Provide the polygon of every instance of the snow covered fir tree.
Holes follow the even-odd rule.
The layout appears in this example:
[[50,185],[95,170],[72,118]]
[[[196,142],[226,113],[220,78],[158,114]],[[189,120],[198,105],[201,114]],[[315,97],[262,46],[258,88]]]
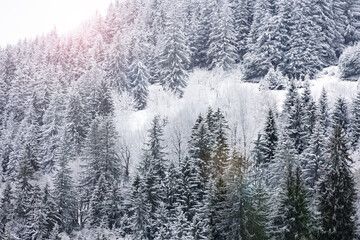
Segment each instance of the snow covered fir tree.
[[56,30],[32,39],[21,40],[16,44],[0,46],[0,239],[13,240],[71,239],[198,240],[236,240],[352,240],[359,239],[360,190],[360,2],[356,0],[185,0],[117,0],[109,5],[105,15],[96,14],[70,33],[61,36]]

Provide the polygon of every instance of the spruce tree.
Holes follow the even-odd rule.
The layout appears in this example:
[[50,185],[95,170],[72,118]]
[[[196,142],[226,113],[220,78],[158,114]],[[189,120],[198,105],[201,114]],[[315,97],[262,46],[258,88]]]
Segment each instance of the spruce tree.
[[275,153],[277,146],[278,140],[277,125],[276,127],[275,117],[272,110],[270,109],[269,109],[266,122],[266,126],[265,127],[263,136],[264,138],[262,146],[263,148],[263,152],[264,162],[267,163],[271,162],[275,155]]
[[[35,178],[34,176],[34,172],[31,166],[29,159],[24,157],[21,162],[20,162],[16,180],[15,201],[14,218],[15,216],[16,231],[15,233],[17,238],[24,239],[31,239],[33,233],[31,227],[33,226],[32,219],[35,208],[36,196],[37,198],[39,194],[38,187],[34,183]],[[35,197],[35,193],[37,194]]]
[[28,239],[45,239],[48,233],[48,230],[46,226],[47,220],[47,216],[45,211],[45,207],[43,204],[41,191],[40,187],[35,185],[31,201],[32,208],[30,212],[28,213],[28,217],[27,221],[28,221],[26,228],[25,235],[31,237]]
[[252,239],[256,240],[265,239],[269,239],[270,235],[270,224],[271,220],[270,216],[271,202],[269,201],[270,197],[266,185],[265,179],[263,175],[266,174],[261,167],[255,166],[249,168],[244,178],[243,183],[244,188],[243,192],[243,196],[247,205],[245,214],[246,218],[246,228]]
[[114,105],[111,93],[111,90],[108,84],[105,80],[101,80],[98,86],[96,95],[97,107],[96,109],[99,116],[105,116],[105,117],[109,116],[113,116],[114,112]]
[[286,97],[284,102],[283,113],[284,117],[287,118],[289,113],[290,113],[292,107],[295,106],[296,101],[299,96],[298,91],[296,86],[296,82],[293,80],[292,80],[287,90]]
[[195,34],[194,32],[195,36],[193,47],[195,50],[193,56],[194,67],[206,68],[208,62],[207,58],[207,54],[209,47],[209,38],[211,30],[211,5],[206,2],[200,1],[199,3],[200,7],[199,14],[199,22],[197,27],[197,31]]
[[334,109],[332,113],[332,123],[333,127],[337,125],[340,125],[342,129],[343,129],[345,133],[348,133],[350,129],[350,122],[349,117],[348,106],[347,101],[343,98],[339,97],[338,99],[337,97],[335,104]]
[[231,69],[234,65],[237,59],[236,38],[235,23],[231,6],[228,0],[216,0],[210,1],[211,11],[211,27],[209,37],[209,48],[207,53],[208,59],[208,67],[210,70],[216,68],[221,68],[226,71]]
[[328,103],[327,93],[325,89],[326,88],[323,88],[319,99],[318,106],[319,112],[318,116],[320,125],[323,130],[324,135],[327,136],[328,129],[330,126],[329,106]]
[[301,104],[304,110],[304,130],[306,133],[306,138],[309,139],[313,132],[313,130],[315,126],[316,120],[316,105],[311,95],[310,85],[309,81],[306,81],[304,90],[301,96]]
[[211,160],[212,148],[211,150],[210,132],[208,128],[204,118],[200,115],[199,115],[194,126],[193,125],[192,132],[190,137],[189,146],[189,156],[193,159],[197,159],[201,173],[201,176],[206,180],[209,176],[209,165]]
[[48,108],[45,112],[43,121],[44,123],[41,129],[41,134],[40,145],[42,148],[42,159],[41,166],[44,171],[49,172],[53,172],[56,160],[56,153],[61,147],[61,141],[63,134],[64,130],[65,116],[65,103],[64,94],[61,92],[53,95]]
[[54,177],[54,189],[52,193],[55,205],[56,214],[59,220],[58,225],[58,230],[63,232],[71,233],[73,229],[77,226],[77,198],[75,194],[74,184],[73,180],[71,176],[72,173],[68,165],[68,159],[63,155],[59,158],[58,165],[58,170]]
[[160,204],[164,203],[166,195],[164,188],[166,173],[166,168],[164,147],[163,144],[163,127],[160,120],[160,116],[156,116],[152,122],[151,127],[148,131],[148,141],[144,150],[144,155],[140,163],[138,171],[141,176],[139,185],[143,187],[141,190],[141,194],[145,194],[146,205],[150,207],[149,217],[150,216],[148,228],[147,233],[149,238],[155,238],[155,233],[159,231],[161,226],[158,225],[157,218],[157,214],[159,210]]
[[284,185],[282,190],[281,195],[280,205],[278,210],[277,215],[274,220],[274,225],[275,227],[274,234],[276,238],[283,239],[290,239],[288,240],[297,239],[310,239],[312,232],[312,216],[310,211],[305,188],[301,178],[301,171],[299,165],[294,172],[292,168],[292,164],[287,167],[287,174],[286,181]]
[[17,126],[14,121],[9,119],[7,120],[5,124],[6,128],[3,128],[1,132],[1,142],[0,140],[1,148],[1,166],[2,180],[5,181],[9,179],[13,179],[15,178],[16,166],[14,166],[11,162],[11,156],[15,146],[14,142],[16,135]]
[[304,122],[305,119],[304,110],[302,106],[299,98],[298,97],[295,101],[295,105],[291,107],[285,127],[287,131],[285,134],[288,134],[299,154],[303,152],[303,151],[306,147],[307,143],[307,133],[305,129]]
[[6,226],[12,219],[13,221],[14,213],[14,194],[10,183],[8,182],[7,182],[2,194],[0,209],[0,238],[5,239],[6,239]]
[[109,182],[106,181],[104,174],[102,174],[99,178],[91,197],[89,207],[89,221],[91,226],[94,227],[98,227],[107,228],[108,226],[108,215],[110,214],[109,209],[109,200],[108,198],[110,190],[110,186]]
[[213,132],[214,144],[214,154],[212,158],[211,166],[212,170],[211,173],[213,178],[223,175],[228,166],[229,162],[230,152],[228,141],[227,132],[229,127],[224,115],[219,108],[214,114],[214,123],[215,131]]
[[326,161],[326,139],[321,125],[318,122],[315,126],[314,132],[310,139],[307,147],[304,151],[301,157],[301,162],[303,169],[304,182],[307,187],[309,194],[310,200],[315,200],[317,192],[317,187],[319,180],[323,177],[325,173]]
[[[254,15],[249,34],[248,43],[248,47],[249,51],[244,55],[244,77],[248,79],[265,76],[268,71],[271,67],[277,67],[279,60],[282,56],[281,44],[275,36],[280,36],[280,35],[275,34],[280,24],[281,17],[279,12],[275,10],[277,7],[274,0],[256,0],[254,4]],[[282,29],[286,32],[288,29],[285,27]],[[286,36],[286,34],[280,37]]]
[[293,31],[291,31],[291,36],[289,42],[289,49],[286,51],[283,63],[284,63],[281,67],[286,75],[290,78],[300,79],[304,80],[307,75],[312,79],[317,71],[322,68],[322,64],[317,54],[319,46],[319,41],[316,35],[321,28],[313,23],[310,18],[312,16],[310,11],[311,9],[312,1],[305,0],[307,1],[294,1],[292,12]]
[[133,52],[134,56],[132,61],[130,67],[128,74],[129,81],[129,85],[136,102],[136,107],[139,111],[146,107],[148,95],[148,82],[150,78],[147,67],[144,64],[141,59],[143,55],[142,51],[145,50],[141,46],[142,43],[139,41],[141,40],[134,36],[133,43]]
[[209,239],[225,239],[226,235],[228,231],[224,222],[225,222],[224,215],[226,211],[227,204],[226,197],[228,193],[228,187],[222,175],[218,175],[211,183],[211,188],[210,192],[208,209],[209,227]]
[[190,52],[186,43],[186,37],[184,33],[184,28],[181,24],[181,16],[173,10],[172,10],[167,22],[166,21],[166,25],[164,37],[161,42],[161,52],[158,63],[159,67],[159,79],[161,85],[167,90],[174,92],[177,96],[182,97],[183,95],[183,90],[187,85],[187,81],[188,77],[187,70],[189,66],[190,62]]
[[132,235],[138,239],[149,239],[151,235],[151,220],[150,215],[152,206],[148,199],[148,193],[146,188],[145,181],[138,176],[140,175],[136,175],[132,188],[132,194],[130,199],[132,208],[131,209],[131,215],[129,216],[131,220],[130,223],[131,223]]
[[206,236],[206,224],[204,219],[202,219],[205,215],[205,209],[204,205],[207,193],[205,185],[204,180],[201,175],[199,164],[200,159],[189,158],[187,157],[180,162],[180,169],[179,192],[179,208],[181,209],[188,224],[193,236],[195,239],[201,236]]
[[79,156],[83,147],[87,131],[87,122],[85,110],[82,102],[80,96],[76,93],[71,94],[71,95],[67,105],[66,115],[65,134],[66,147],[70,154],[74,156]]
[[51,234],[59,222],[59,217],[54,199],[48,183],[47,182],[43,190],[42,198],[42,202],[43,210],[45,217],[45,224],[44,222],[45,230],[45,238],[49,238]]
[[325,174],[319,185],[319,191],[320,195],[319,200],[319,207],[322,229],[320,236],[323,239],[354,239],[356,236],[356,208],[355,204],[357,199],[355,189],[355,184],[353,175],[351,168],[352,158],[350,160],[346,137],[342,128],[341,125],[335,125],[333,131],[327,150],[329,154],[328,163]]
[[243,57],[247,51],[247,37],[249,33],[251,24],[251,14],[250,10],[248,6],[248,1],[246,0],[232,0],[234,1],[230,1],[232,10],[233,11],[234,21],[234,26],[236,34],[236,42],[237,58],[237,62],[243,61]]
[[331,65],[335,63],[337,58],[336,53],[337,48],[339,43],[340,45],[342,37],[338,30],[334,19],[336,18],[331,2],[324,0],[317,0],[311,7],[311,14],[312,22],[322,29],[316,34],[321,43],[321,48],[317,49],[320,55],[320,59],[323,66],[327,66]]

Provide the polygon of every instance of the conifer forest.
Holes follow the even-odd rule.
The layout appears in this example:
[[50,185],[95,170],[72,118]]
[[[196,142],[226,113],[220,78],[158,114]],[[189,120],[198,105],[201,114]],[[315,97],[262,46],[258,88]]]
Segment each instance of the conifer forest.
[[55,30],[31,39],[19,39],[18,43],[0,47],[0,240],[207,240],[354,240],[360,237],[360,42],[360,0],[114,0],[104,15],[96,13],[68,34],[60,34]]

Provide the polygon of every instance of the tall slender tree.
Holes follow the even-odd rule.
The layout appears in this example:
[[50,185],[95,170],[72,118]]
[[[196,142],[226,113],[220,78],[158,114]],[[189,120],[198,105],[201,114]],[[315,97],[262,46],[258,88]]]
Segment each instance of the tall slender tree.
[[324,177],[319,185],[319,190],[320,194],[319,201],[319,208],[322,226],[321,237],[323,239],[354,239],[356,236],[356,212],[355,207],[356,197],[354,177],[350,167],[352,161],[349,156],[349,151],[345,135],[341,125],[335,125],[333,131],[328,148],[329,155],[328,164]]

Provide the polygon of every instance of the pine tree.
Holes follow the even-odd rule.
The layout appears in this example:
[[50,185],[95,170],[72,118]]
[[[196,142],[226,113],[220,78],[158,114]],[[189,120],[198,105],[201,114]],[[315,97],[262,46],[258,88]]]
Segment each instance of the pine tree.
[[147,191],[145,183],[146,182],[137,175],[134,181],[132,189],[131,204],[132,208],[131,210],[132,214],[130,217],[132,226],[131,227],[133,232],[133,236],[139,239],[149,239],[151,235],[151,221],[150,214],[152,206],[148,199]]
[[348,28],[351,21],[349,14],[350,2],[352,2],[348,0],[344,1],[337,0],[333,0],[333,2],[334,20],[337,28],[337,30],[340,34],[341,38],[341,41],[336,50],[337,50],[337,54],[341,53],[344,48],[344,45],[349,43],[351,40],[346,34]]
[[336,101],[332,115],[332,121],[333,127],[337,125],[340,125],[343,130],[347,133],[349,132],[350,125],[348,108],[347,101],[343,98],[339,97]]
[[112,184],[107,197],[108,201],[108,207],[107,205],[108,213],[108,227],[111,229],[121,228],[123,219],[127,219],[127,216],[125,215],[127,211],[125,204],[126,204],[125,197],[128,192],[128,189],[123,187],[121,189],[121,183],[117,183],[119,184]]
[[279,140],[279,144],[274,158],[272,162],[270,162],[268,174],[264,175],[266,184],[277,194],[278,192],[279,182],[282,179],[286,178],[286,169],[289,164],[294,165],[299,163],[298,154],[293,141],[287,134],[281,134]]
[[29,239],[42,239],[46,238],[48,230],[46,227],[47,219],[47,217],[45,211],[45,207],[43,204],[41,190],[39,186],[35,186],[33,190],[33,196],[32,194],[31,204],[32,208],[28,215],[25,234],[29,236]]
[[171,162],[168,169],[167,170],[167,174],[164,181],[165,197],[163,204],[166,209],[167,216],[166,217],[166,221],[168,221],[168,225],[171,225],[175,220],[177,216],[176,215],[176,210],[177,208],[180,204],[181,193],[180,189],[181,175],[180,170],[178,165]]
[[260,84],[259,89],[262,90],[281,90],[285,89],[286,83],[287,85],[288,80],[277,67],[275,70],[274,68],[270,68],[266,75],[260,80]]
[[215,127],[215,131],[213,132],[214,136],[214,154],[212,158],[211,169],[212,167],[212,177],[215,178],[224,174],[225,171],[228,166],[230,154],[229,151],[229,147],[227,135],[228,125],[227,121],[226,121],[224,116],[220,109],[219,109],[214,113],[215,123],[214,121]]
[[[243,195],[245,202],[248,206],[245,208],[246,224],[246,228],[252,239],[256,240],[265,239],[269,239],[270,225],[270,208],[271,210],[269,199],[270,199],[269,194],[266,187],[263,174],[267,172],[263,172],[262,168],[255,165],[253,168],[250,167],[244,178],[243,183],[244,190],[243,191]],[[245,231],[242,232],[246,233]]]
[[287,166],[287,177],[283,189],[281,193],[281,197],[280,206],[278,210],[277,216],[274,220],[275,230],[275,237],[282,239],[307,239],[311,238],[312,218],[307,197],[305,188],[301,178],[301,172],[300,167],[296,167],[295,173],[291,165]]
[[275,121],[275,117],[272,110],[270,109],[269,108],[266,124],[264,131],[264,138],[262,146],[264,148],[263,151],[264,162],[267,163],[271,162],[275,155],[275,153],[277,146],[278,138],[277,127]]
[[206,2],[200,1],[199,4],[199,9],[200,7],[199,14],[199,22],[197,27],[196,28],[197,32],[193,34],[195,34],[194,44],[193,49],[195,49],[193,55],[194,68],[195,67],[206,68],[208,62],[207,58],[207,54],[209,47],[209,38],[211,30],[211,5]]
[[208,128],[204,118],[200,115],[199,115],[194,126],[193,126],[191,135],[189,143],[189,154],[190,158],[194,159],[198,159],[200,169],[202,178],[208,179],[209,175],[209,165],[211,160],[212,148],[211,150],[210,132]]
[[103,174],[106,184],[119,184],[121,177],[121,171],[120,160],[116,149],[117,137],[117,133],[113,122],[112,117],[107,117],[99,116],[93,120],[93,122],[90,127],[85,143],[85,148],[83,154],[83,160],[84,162],[81,183],[82,189],[82,200],[86,207],[88,205],[92,195],[99,181],[99,179]]
[[[244,56],[244,77],[248,79],[265,76],[269,69],[272,67],[276,68],[283,54],[283,47],[282,43],[287,42],[288,26],[283,25],[282,21],[286,19],[286,11],[290,8],[285,8],[286,4],[281,12],[276,10],[278,7],[274,0],[257,0],[254,4],[254,15],[249,34],[248,43],[248,51]],[[277,31],[280,29],[284,30],[281,34]]]
[[216,68],[221,68],[226,71],[231,69],[235,63],[237,59],[236,38],[235,23],[231,6],[228,0],[216,0],[210,2],[211,10],[211,27],[209,37],[209,48],[207,53],[208,57],[208,67],[210,70]]
[[180,195],[179,200],[179,207],[182,211],[187,222],[190,231],[191,231],[193,238],[197,239],[206,236],[207,232],[206,228],[207,224],[204,218],[206,214],[205,205],[207,194],[206,186],[205,185],[204,180],[201,175],[201,171],[199,166],[200,159],[189,158],[187,157],[180,162],[180,169],[179,192]]
[[2,129],[1,136],[2,141],[0,141],[1,147],[1,170],[3,177],[2,181],[3,180],[14,179],[16,174],[16,168],[17,166],[13,164],[11,160],[15,145],[15,141],[14,141],[17,135],[16,135],[18,128],[14,121],[13,122],[12,117],[8,118],[10,119],[7,119],[4,126],[7,126]]
[[184,24],[188,28],[185,28],[185,34],[187,41],[187,45],[189,46],[190,54],[190,63],[189,70],[191,70],[196,67],[197,67],[199,63],[198,58],[199,54],[199,49],[198,42],[197,42],[199,34],[199,31],[203,30],[200,25],[202,14],[201,9],[202,11],[201,6],[202,2],[197,0],[193,1],[192,0],[188,0],[183,3],[185,19]]
[[80,97],[77,93],[73,93],[70,97],[69,101],[67,105],[66,116],[65,135],[66,147],[71,155],[76,156],[80,155],[81,151],[83,147],[86,135],[87,130],[86,129],[87,121],[84,107]]
[[20,163],[18,172],[16,180],[15,200],[15,204],[14,215],[16,227],[16,236],[21,239],[31,239],[32,231],[31,232],[32,221],[31,217],[33,217],[34,205],[35,203],[34,198],[39,196],[35,196],[35,193],[40,194],[37,191],[37,186],[35,186],[33,182],[35,178],[34,177],[34,172],[31,166],[29,159],[23,158]]
[[226,202],[226,198],[228,191],[228,187],[225,181],[221,175],[219,175],[211,182],[211,187],[209,199],[208,213],[209,223],[209,239],[225,239],[228,229],[224,229],[224,220],[223,215],[225,214],[227,201]]
[[97,109],[96,109],[99,116],[112,116],[114,113],[114,105],[112,97],[110,88],[109,88],[108,84],[105,80],[101,80],[98,86],[96,97],[97,103]]
[[307,147],[304,151],[301,157],[302,161],[301,162],[303,169],[304,182],[307,187],[309,194],[311,198],[310,200],[315,200],[317,192],[317,187],[319,180],[323,177],[325,173],[326,161],[326,140],[321,124],[317,123],[314,128],[314,132],[310,139]]
[[113,40],[110,46],[106,60],[106,78],[110,80],[111,84],[117,91],[121,92],[128,89],[128,84],[126,74],[126,68],[128,65],[128,61],[127,57],[128,51],[128,47],[122,36],[119,31],[113,38]]
[[319,208],[322,226],[321,237],[323,239],[354,239],[356,236],[356,213],[355,206],[356,198],[354,178],[351,171],[350,165],[352,161],[349,156],[346,138],[343,130],[340,125],[335,125],[333,134],[330,139],[330,143],[328,147],[329,159],[324,178],[320,181],[319,188],[320,195],[319,202]]
[[323,88],[321,94],[318,104],[319,114],[319,122],[323,131],[324,135],[327,136],[328,128],[330,127],[330,123],[329,110],[327,94],[325,88]]
[[166,168],[164,147],[163,144],[163,127],[161,124],[159,116],[156,116],[152,122],[151,127],[148,131],[148,141],[144,150],[144,155],[138,170],[141,175],[140,184],[144,188],[140,190],[146,197],[146,204],[149,204],[150,208],[151,209],[149,213],[150,217],[149,222],[150,222],[148,231],[148,235],[151,239],[155,237],[155,233],[159,230],[161,226],[159,226],[157,221],[156,215],[159,210],[160,203],[164,203],[166,195],[163,187],[165,182],[166,172],[165,170]]
[[317,71],[322,68],[322,63],[317,54],[319,48],[320,48],[318,39],[316,35],[321,28],[313,23],[311,19],[311,1],[295,1],[293,5],[294,9],[291,9],[292,15],[293,31],[291,31],[291,37],[288,43],[289,45],[289,50],[285,54],[283,64],[281,67],[286,75],[290,78],[300,79],[304,80],[307,75],[312,79]]
[[230,166],[227,172],[226,176],[226,180],[228,184],[228,191],[226,195],[226,199],[225,210],[221,214],[224,220],[220,226],[222,228],[227,239],[231,239],[239,237],[243,239],[243,238],[247,239],[250,235],[246,226],[247,218],[246,211],[249,211],[248,199],[246,195],[247,191],[244,182],[244,160],[240,155],[239,157],[235,150],[230,162]]
[[104,174],[102,174],[99,178],[92,195],[90,200],[89,209],[89,217],[90,225],[93,227],[105,227],[105,229],[108,225],[108,215],[110,214],[109,209],[109,200],[108,198],[110,190],[110,186],[109,182],[106,181]]
[[296,101],[299,96],[297,89],[296,84],[294,80],[291,81],[286,94],[286,98],[284,102],[283,113],[284,116],[285,114],[285,117],[289,117],[287,116],[290,112],[292,107],[295,106]]
[[0,237],[3,239],[7,239],[5,238],[6,232],[6,226],[13,218],[14,217],[13,213],[14,209],[14,198],[12,189],[11,184],[7,182],[2,194],[0,209]]
[[51,234],[57,225],[59,221],[59,216],[57,212],[56,205],[50,189],[48,183],[46,183],[46,184],[43,191],[42,198],[43,214],[44,212],[45,222],[44,224],[45,228],[45,233],[44,238],[49,238]]
[[310,87],[310,83],[307,81],[305,84],[305,88],[301,96],[301,103],[302,107],[304,110],[304,121],[303,123],[306,136],[305,137],[307,143],[313,133],[316,121],[316,105],[312,98],[311,93]]
[[354,32],[353,36],[355,41],[359,40],[360,36],[360,31],[359,33],[360,25],[360,6],[359,2],[355,1],[352,1],[350,10],[352,15],[352,20],[353,20],[352,24],[355,29],[354,28]]
[[188,75],[186,71],[189,67],[190,61],[190,52],[187,45],[184,32],[184,28],[181,24],[181,16],[173,10],[170,15],[167,19],[164,37],[161,42],[161,53],[159,57],[159,80],[161,85],[167,90],[174,92],[177,96],[182,97],[183,91],[187,84]]
[[328,1],[324,0],[318,0],[312,5],[311,9],[311,14],[312,21],[318,26],[322,28],[317,34],[317,38],[319,42],[319,39],[321,43],[321,48],[318,49],[320,55],[320,59],[323,66],[327,66],[331,65],[335,63],[337,58],[336,53],[337,48],[341,43],[342,36],[338,30],[334,19],[336,18],[333,8],[332,3]]
[[243,60],[243,56],[247,51],[247,37],[249,33],[251,24],[250,18],[251,14],[250,10],[248,7],[248,1],[246,0],[233,0],[232,2],[231,0],[231,5],[234,17],[234,26],[236,34],[236,47],[238,58],[237,57],[237,62],[239,62]]
[[58,170],[54,178],[54,189],[52,194],[54,199],[56,213],[59,219],[58,227],[61,232],[66,231],[64,232],[70,233],[77,225],[77,201],[73,180],[71,176],[72,173],[68,166],[68,159],[63,155],[58,162]]
[[133,50],[134,58],[132,61],[128,75],[130,87],[136,102],[136,107],[139,111],[146,107],[148,95],[148,80],[151,78],[146,67],[143,63],[141,59],[143,48],[140,47],[142,43],[139,41],[141,40],[134,36],[133,45]]
[[56,151],[60,149],[61,145],[61,139],[63,135],[64,130],[65,112],[64,94],[60,92],[53,95],[49,106],[44,115],[43,124],[41,128],[41,134],[40,145],[42,148],[42,159],[41,166],[44,171],[48,172],[52,172],[54,168],[56,160]]
[[288,134],[290,138],[293,142],[295,147],[299,154],[303,152],[303,151],[306,147],[307,141],[307,135],[304,124],[304,117],[305,119],[304,110],[298,97],[295,101],[295,105],[291,107],[285,127],[287,131],[285,134]]
[[39,170],[40,168],[40,149],[39,145],[40,141],[40,128],[37,122],[35,113],[32,108],[28,112],[27,116],[22,123],[20,127],[23,134],[23,140],[21,148],[21,154],[22,156],[26,156],[30,161],[31,165],[35,172]]

